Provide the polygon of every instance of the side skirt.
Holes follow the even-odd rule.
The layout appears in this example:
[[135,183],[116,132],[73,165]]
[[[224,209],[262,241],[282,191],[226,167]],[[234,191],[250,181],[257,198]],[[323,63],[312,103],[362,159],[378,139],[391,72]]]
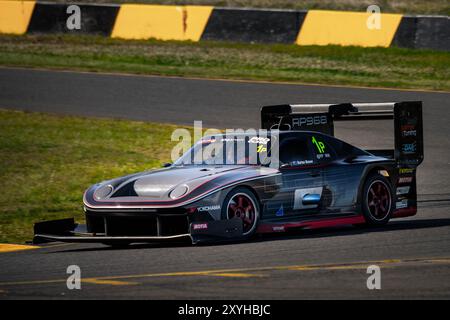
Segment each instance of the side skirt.
[[326,228],[338,226],[360,224],[366,223],[362,215],[355,215],[357,216],[338,217],[330,218],[326,218],[311,220],[298,221],[286,222],[261,222],[256,232],[262,234],[265,233],[286,232],[295,229],[313,229]]

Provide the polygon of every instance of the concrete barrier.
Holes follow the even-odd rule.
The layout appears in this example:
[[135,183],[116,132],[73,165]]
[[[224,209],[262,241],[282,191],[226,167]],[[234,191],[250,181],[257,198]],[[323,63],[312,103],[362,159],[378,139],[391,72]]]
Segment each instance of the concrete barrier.
[[35,1],[18,1],[0,0],[0,33],[11,34],[24,34],[27,30],[35,4]]
[[307,11],[260,10],[250,9],[239,9],[215,8],[212,13],[201,39],[204,40],[222,40],[239,42],[272,43],[294,43]]
[[442,50],[450,51],[450,21],[448,16],[404,16],[400,14],[381,14],[380,28],[367,28],[367,21],[371,13],[318,10],[303,11],[289,10],[218,8],[207,6],[179,6],[132,4],[115,5],[75,4],[80,8],[81,18],[80,29],[67,28],[67,20],[71,14],[66,11],[70,3],[58,3],[26,1],[0,0],[0,33],[18,34],[31,33],[66,33],[97,34],[126,39],[150,39],[192,41],[208,40],[253,43],[295,43],[299,45],[350,45],[366,47],[386,47],[393,46],[409,48]]
[[125,4],[121,6],[111,37],[117,38],[130,39],[146,39],[153,38],[163,40],[184,40],[199,41],[213,8],[208,6],[180,6],[148,5]]
[[426,49],[432,49],[450,51],[450,18],[446,16],[404,16],[393,40],[392,45],[400,47]]
[[96,34],[110,36],[120,5],[102,5],[76,4],[80,9],[80,29],[69,29],[67,26],[67,20],[73,13],[67,13],[67,9],[71,4],[42,3],[38,2],[35,6],[27,31],[29,33],[69,33]]
[[389,47],[402,18],[401,14],[380,14],[380,28],[368,29],[367,22],[371,15],[370,13],[362,12],[329,11],[319,10],[310,10],[307,14],[306,18],[301,29],[296,43],[300,45],[333,45],[373,47],[379,46],[382,47]]

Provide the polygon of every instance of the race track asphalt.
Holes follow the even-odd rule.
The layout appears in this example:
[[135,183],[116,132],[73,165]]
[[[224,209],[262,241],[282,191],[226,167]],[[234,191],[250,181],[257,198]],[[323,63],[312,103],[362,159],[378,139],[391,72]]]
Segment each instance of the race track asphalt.
[[[100,244],[57,244],[31,250],[0,253],[0,299],[141,298],[151,299],[220,298],[230,299],[403,298],[450,298],[450,151],[449,131],[450,93],[372,89],[360,88],[174,78],[0,68],[0,108],[90,116],[122,118],[192,125],[194,120],[202,120],[204,127],[231,128],[259,127],[259,108],[263,105],[290,103],[380,102],[391,101],[422,100],[424,106],[425,160],[418,171],[419,212],[415,217],[393,220],[384,228],[362,229],[351,227],[303,232],[293,235],[258,238],[249,243],[203,246],[175,245],[134,245],[127,249],[113,249]],[[364,147],[383,147],[393,143],[392,125],[383,122],[368,124],[340,124],[337,129],[337,137]],[[66,286],[68,265],[79,265],[83,281],[81,290],[68,290]],[[368,290],[366,267],[373,264],[381,268],[381,290]]]

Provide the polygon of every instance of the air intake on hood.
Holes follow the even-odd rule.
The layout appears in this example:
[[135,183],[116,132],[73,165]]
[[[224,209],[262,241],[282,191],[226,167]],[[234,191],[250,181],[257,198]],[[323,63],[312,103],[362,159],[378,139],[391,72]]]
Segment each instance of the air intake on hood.
[[134,196],[138,196],[134,189],[134,181],[125,185],[116,191],[111,197],[125,197]]

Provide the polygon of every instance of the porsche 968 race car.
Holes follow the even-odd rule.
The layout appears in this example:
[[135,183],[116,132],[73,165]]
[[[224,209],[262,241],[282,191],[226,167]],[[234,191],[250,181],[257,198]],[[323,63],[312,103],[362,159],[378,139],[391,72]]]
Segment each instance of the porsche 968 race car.
[[[367,224],[377,226],[385,224],[392,218],[416,215],[416,170],[423,159],[422,116],[421,101],[392,103],[297,105],[266,106],[261,109],[262,128],[267,130],[265,136],[245,133],[204,137],[179,159],[167,167],[129,175],[95,184],[86,191],[83,197],[86,225],[76,224],[72,218],[36,223],[34,241],[98,242],[113,245],[147,242],[188,240],[196,243],[247,239],[256,234],[347,225]],[[334,121],[394,120],[395,149],[387,150],[363,150],[334,137]],[[215,151],[199,162],[193,161],[199,152],[204,156],[206,147]],[[239,141],[243,149],[238,153],[236,145]],[[223,161],[217,162],[219,153]],[[267,163],[269,155],[272,161]]]

